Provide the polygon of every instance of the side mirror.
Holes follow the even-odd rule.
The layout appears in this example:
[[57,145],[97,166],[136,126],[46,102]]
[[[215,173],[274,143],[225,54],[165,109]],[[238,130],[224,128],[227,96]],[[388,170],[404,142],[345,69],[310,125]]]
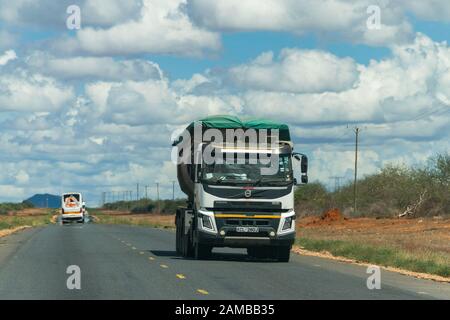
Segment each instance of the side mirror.
[[303,155],[301,157],[301,173],[303,174],[307,174],[308,170],[308,160],[307,156]]
[[307,184],[308,182],[308,176],[307,175],[303,175],[302,174],[301,179],[302,184]]

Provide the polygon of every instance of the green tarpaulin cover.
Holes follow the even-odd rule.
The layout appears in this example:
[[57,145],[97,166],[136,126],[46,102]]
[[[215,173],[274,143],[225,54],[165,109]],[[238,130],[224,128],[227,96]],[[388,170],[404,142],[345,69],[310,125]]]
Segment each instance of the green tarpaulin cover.
[[[200,122],[204,128],[231,129],[264,129],[268,130],[279,129],[279,140],[284,141],[291,141],[290,137],[289,128],[286,124],[280,123],[274,121],[261,119],[255,119],[247,120],[243,121],[238,118],[234,116],[224,115],[219,115],[215,116],[211,116],[201,119],[196,122]],[[189,125],[188,130],[192,130],[194,128],[195,122]]]

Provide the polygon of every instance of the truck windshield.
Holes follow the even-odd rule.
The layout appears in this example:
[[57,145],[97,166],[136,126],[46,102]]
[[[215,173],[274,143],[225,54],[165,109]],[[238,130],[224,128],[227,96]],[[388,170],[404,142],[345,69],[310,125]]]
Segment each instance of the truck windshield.
[[293,179],[291,157],[288,153],[283,155],[279,155],[278,165],[278,169],[276,173],[272,175],[263,175],[261,168],[270,168],[270,164],[263,164],[259,161],[256,163],[251,163],[247,158],[244,163],[228,163],[205,165],[203,166],[202,175],[202,181],[209,184],[222,184],[235,185],[239,184],[262,185],[286,185],[291,183]]

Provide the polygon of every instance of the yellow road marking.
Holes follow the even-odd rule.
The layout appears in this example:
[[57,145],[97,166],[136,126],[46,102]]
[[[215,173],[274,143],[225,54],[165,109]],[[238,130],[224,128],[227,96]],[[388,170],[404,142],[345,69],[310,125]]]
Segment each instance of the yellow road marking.
[[144,255],[146,253],[142,251],[141,250],[140,255]]
[[152,261],[155,260],[155,259],[156,258],[152,257],[147,258]]
[[209,292],[203,289],[197,289],[197,292],[204,295],[208,295],[209,293]]
[[186,279],[186,277],[182,274],[176,274],[176,277],[180,279]]
[[166,269],[168,268],[168,266],[164,264],[161,264],[160,267]]
[[133,246],[132,249],[132,250],[136,250],[137,248]]

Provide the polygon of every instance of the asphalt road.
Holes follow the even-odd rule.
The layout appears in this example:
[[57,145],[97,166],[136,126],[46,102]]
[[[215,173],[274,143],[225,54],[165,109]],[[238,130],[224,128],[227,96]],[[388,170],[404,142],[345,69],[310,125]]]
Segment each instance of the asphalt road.
[[[0,299],[225,299],[436,299],[450,299],[450,284],[421,280],[390,272],[381,271],[381,290],[369,290],[366,285],[368,275],[364,267],[341,263],[321,258],[293,255],[289,263],[249,260],[243,250],[229,249],[215,249],[211,260],[199,261],[184,259],[174,253],[175,234],[171,231],[139,227],[89,224],[56,225],[26,230],[0,239]],[[81,289],[68,290],[66,282],[69,276],[66,272],[70,265],[80,266]]]

